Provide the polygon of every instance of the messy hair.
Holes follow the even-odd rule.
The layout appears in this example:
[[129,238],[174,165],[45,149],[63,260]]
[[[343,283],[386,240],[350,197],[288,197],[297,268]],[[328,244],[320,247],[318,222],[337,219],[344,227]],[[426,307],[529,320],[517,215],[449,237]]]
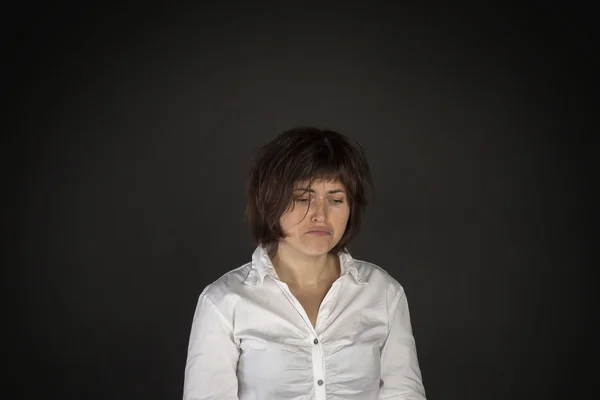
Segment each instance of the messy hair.
[[309,187],[317,180],[338,181],[343,184],[346,190],[350,208],[349,218],[344,234],[331,252],[336,252],[344,248],[360,231],[362,216],[373,192],[372,178],[363,147],[355,141],[337,132],[310,127],[301,127],[284,131],[260,148],[252,164],[246,187],[247,200],[245,213],[254,241],[261,246],[269,246],[277,243],[281,238],[285,237],[279,222],[280,217],[288,208],[292,202],[295,185],[300,182],[307,182]]

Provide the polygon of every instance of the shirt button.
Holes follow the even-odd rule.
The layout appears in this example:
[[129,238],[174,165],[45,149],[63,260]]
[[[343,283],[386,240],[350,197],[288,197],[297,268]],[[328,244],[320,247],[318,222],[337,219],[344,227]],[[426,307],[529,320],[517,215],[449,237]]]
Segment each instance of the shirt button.
[[315,345],[319,343],[318,339],[315,338],[313,342]]
[[324,382],[322,381],[324,380],[318,380],[317,383],[319,386],[322,386]]

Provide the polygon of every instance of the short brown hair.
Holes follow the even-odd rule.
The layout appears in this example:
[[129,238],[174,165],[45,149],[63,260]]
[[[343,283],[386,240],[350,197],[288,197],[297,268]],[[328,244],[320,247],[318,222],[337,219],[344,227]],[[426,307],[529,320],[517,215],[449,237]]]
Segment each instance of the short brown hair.
[[247,200],[245,214],[255,241],[258,245],[268,246],[276,243],[285,236],[279,223],[280,217],[289,207],[293,197],[294,185],[299,182],[308,182],[310,187],[316,179],[338,180],[345,186],[350,208],[350,215],[346,229],[340,240],[332,250],[332,253],[344,248],[359,232],[363,213],[372,195],[373,187],[370,169],[362,145],[338,132],[310,127],[299,127],[282,132],[269,142],[260,148],[253,162],[248,179],[246,189]]

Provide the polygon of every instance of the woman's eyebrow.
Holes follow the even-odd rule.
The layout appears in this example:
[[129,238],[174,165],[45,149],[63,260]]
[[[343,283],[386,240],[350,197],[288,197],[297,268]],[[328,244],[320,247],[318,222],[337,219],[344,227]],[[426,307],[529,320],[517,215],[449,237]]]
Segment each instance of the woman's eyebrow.
[[[331,194],[336,193],[344,193],[346,192],[342,189],[332,189],[334,190],[329,190],[327,193]],[[296,191],[309,192],[313,193],[316,192],[312,189],[306,188],[297,188]]]

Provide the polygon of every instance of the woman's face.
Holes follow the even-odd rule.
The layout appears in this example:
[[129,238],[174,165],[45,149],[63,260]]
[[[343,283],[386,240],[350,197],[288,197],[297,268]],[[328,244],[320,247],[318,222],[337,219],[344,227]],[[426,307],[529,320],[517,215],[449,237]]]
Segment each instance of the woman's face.
[[310,188],[305,184],[301,183],[296,186],[291,204],[287,211],[280,217],[280,225],[286,237],[280,240],[280,244],[291,247],[295,251],[311,256],[316,256],[328,253],[339,241],[344,234],[350,213],[350,209],[344,185],[337,181],[316,180]]

